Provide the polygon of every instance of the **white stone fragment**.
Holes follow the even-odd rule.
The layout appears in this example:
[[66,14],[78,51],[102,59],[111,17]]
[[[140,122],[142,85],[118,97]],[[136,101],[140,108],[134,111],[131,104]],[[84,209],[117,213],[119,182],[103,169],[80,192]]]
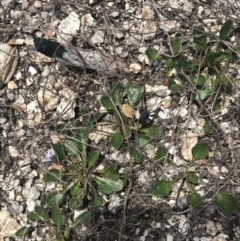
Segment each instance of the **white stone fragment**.
[[100,44],[104,42],[104,32],[100,30],[99,30],[97,31],[96,31],[91,39],[92,43],[95,44]]
[[206,232],[212,236],[215,236],[218,230],[217,229],[215,226],[215,223],[212,221],[207,221],[206,230]]
[[17,89],[18,88],[17,84],[13,81],[9,81],[7,84],[9,90],[10,88],[10,90]]
[[140,72],[141,71],[141,67],[140,64],[136,63],[132,63],[130,66],[130,71],[136,74]]
[[15,149],[17,148],[13,146],[9,146],[9,153],[11,157],[18,157],[19,155],[19,153],[17,149]]
[[151,112],[153,112],[157,110],[159,108],[160,108],[162,100],[162,98],[158,97],[153,97],[151,98],[146,100],[146,105],[148,106],[148,110]]
[[163,99],[162,104],[163,108],[166,109],[170,108],[171,107],[172,97],[171,96],[167,96]]
[[189,132],[183,135],[181,139],[182,139],[183,145],[182,143],[181,151],[182,157],[186,160],[191,161],[193,157],[192,156],[192,148],[197,144],[198,140],[198,139],[195,133],[194,133],[190,131]]
[[81,19],[81,24],[84,26],[95,26],[96,21],[95,20],[89,12],[88,14],[84,15]]
[[169,114],[169,109],[164,109],[166,110],[159,111],[158,114],[159,117],[164,120],[165,119],[170,119],[171,117],[170,112]]
[[38,9],[42,8],[42,4],[41,1],[35,1],[34,3],[34,7]]
[[167,86],[161,85],[150,85],[146,84],[145,87],[146,94],[147,93],[154,93],[159,96],[161,97],[165,97],[170,95],[171,94],[171,90],[169,90]]
[[33,76],[37,74],[37,70],[32,66],[30,66],[28,70],[29,73]]
[[0,237],[8,237],[13,235],[22,227],[17,223],[16,219],[11,218],[11,217],[10,213],[6,210],[1,210],[0,213]]
[[59,97],[54,93],[48,90],[46,90],[40,89],[38,93],[37,94],[38,99],[42,105],[45,109],[46,111],[56,109],[58,105],[59,99]]
[[71,12],[67,18],[61,21],[61,22],[58,28],[59,32],[58,36],[57,37],[57,41],[61,43],[69,43],[75,35],[76,35],[80,28],[80,20],[78,14],[74,12]]
[[108,207],[108,211],[112,213],[112,214],[116,214],[121,206],[122,206],[121,202],[121,198],[117,195],[116,194],[112,194],[110,197]]
[[18,136],[16,137],[20,137],[19,138],[24,136],[26,132],[24,129],[19,129],[21,130],[18,130],[16,134]]
[[76,104],[75,102],[71,101],[67,101],[64,99],[63,98],[59,104],[58,104],[56,112],[59,116],[60,113],[62,119],[67,120],[68,120],[74,117],[75,115],[74,109]]

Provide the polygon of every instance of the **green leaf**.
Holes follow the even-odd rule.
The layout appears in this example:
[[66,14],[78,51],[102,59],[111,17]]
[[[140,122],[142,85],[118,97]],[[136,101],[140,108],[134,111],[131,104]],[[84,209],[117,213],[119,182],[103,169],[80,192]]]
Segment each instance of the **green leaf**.
[[48,214],[47,208],[46,210],[45,208],[38,206],[36,206],[34,211],[38,217],[41,217],[46,220],[49,220],[50,218]]
[[232,195],[226,192],[219,191],[217,194],[216,199],[217,204],[220,210],[226,215],[232,215],[237,209],[238,203],[235,197]]
[[211,133],[215,130],[215,126],[213,122],[209,121],[205,123],[203,127],[203,129],[206,135],[207,134]]
[[157,50],[153,48],[148,48],[146,51],[146,53],[147,57],[151,60],[157,60],[161,59],[161,56],[159,55]]
[[142,87],[138,85],[130,84],[128,88],[127,97],[129,101],[130,106],[132,106],[133,107],[138,101],[141,97],[143,93],[144,90],[143,87]]
[[153,125],[151,127],[147,128],[141,129],[141,132],[145,133],[148,136],[153,139],[154,137],[154,139],[158,139],[158,140],[162,138],[162,132],[159,126]]
[[87,155],[88,139],[89,141],[88,137],[88,133],[86,129],[79,129],[75,136],[77,140],[79,140],[78,144],[78,148],[82,151],[81,153],[83,158],[85,159]]
[[86,211],[82,213],[74,220],[74,221],[72,225],[69,227],[72,229],[81,224],[86,224],[90,222],[91,218],[91,212],[87,211]]
[[168,152],[168,149],[165,147],[161,147],[157,149],[155,159],[156,159],[161,162],[164,161],[166,156]]
[[182,87],[173,80],[174,79],[169,79],[168,84],[168,89],[170,90],[174,93],[179,93],[181,88]]
[[71,189],[70,192],[71,195],[74,196],[79,195],[77,194],[81,193],[82,188],[81,187],[81,183],[80,182],[76,182]]
[[68,131],[64,128],[66,128],[66,124],[60,124],[58,125],[57,125],[56,129],[58,133],[62,134],[66,134],[67,132]]
[[113,165],[108,166],[104,172],[104,176],[109,178],[115,180],[119,179],[118,168],[117,164],[115,163],[111,164]]
[[32,221],[36,221],[38,217],[37,216],[35,212],[31,212],[27,214],[27,218],[31,220]]
[[196,99],[199,100],[203,100],[207,98],[211,92],[209,88],[205,88],[201,90],[197,90],[197,92]]
[[219,62],[223,60],[228,60],[230,58],[230,54],[229,54],[225,52],[218,52],[214,53],[211,53],[205,57],[205,59],[204,63],[207,64],[211,62]]
[[60,229],[63,221],[62,216],[62,214],[59,208],[54,208],[52,211],[52,213],[51,218],[54,224]]
[[152,139],[148,136],[144,134],[140,134],[139,139],[139,147],[141,147],[147,150],[153,149],[154,147],[153,142],[152,144]]
[[193,81],[194,84],[201,86],[205,85],[206,81],[205,77],[203,75],[199,75],[201,76],[194,77],[192,81]]
[[69,204],[69,208],[73,210],[77,210],[82,206],[83,200],[81,195],[76,195],[78,196],[74,196],[70,199]]
[[102,106],[104,107],[108,110],[114,110],[115,112],[115,107],[111,100],[108,96],[102,96],[101,101]]
[[71,227],[67,227],[65,231],[64,232],[64,238],[69,239],[71,229],[69,228]]
[[77,157],[80,162],[81,160],[81,158],[80,153],[78,149],[79,145],[78,141],[73,140],[71,139],[67,139],[64,145],[66,150],[68,153],[73,155]]
[[192,149],[193,162],[194,161],[198,159],[201,159],[206,158],[207,154],[208,156],[209,150],[209,149],[206,143],[197,143]]
[[89,182],[90,194],[92,198],[92,203],[93,207],[97,208],[97,209],[102,207],[103,206],[105,202],[101,195],[96,191],[93,185]]
[[63,174],[60,170],[54,169],[52,169],[48,171],[45,176],[46,180],[50,182],[56,182],[61,181]]
[[114,192],[118,192],[118,191],[122,190],[123,186],[123,182],[119,179],[119,180],[108,179],[95,176],[94,179],[98,185],[98,187],[103,194],[110,194]]
[[126,135],[127,133],[127,138],[131,138],[132,132],[131,128],[129,127],[131,126],[125,125]]
[[198,177],[194,174],[188,174],[187,177],[187,181],[194,184],[198,184]]
[[226,39],[229,35],[231,32],[233,28],[233,21],[229,19],[229,20],[226,21],[221,28],[220,33],[220,37],[219,35],[220,40],[226,40]]
[[113,97],[114,103],[117,105],[122,105],[123,100],[123,96],[124,88],[122,84],[120,83],[119,82],[113,91],[112,95]]
[[132,147],[130,149],[130,153],[132,157],[133,157],[135,162],[139,164],[142,163],[143,159],[143,157],[141,153],[136,149]]
[[112,136],[111,140],[111,144],[117,149],[123,144],[124,138],[122,134],[118,132]]
[[59,207],[59,206],[62,202],[64,198],[66,190],[65,192],[65,190],[63,191],[56,191],[49,194],[46,199],[46,203],[49,207],[53,208],[54,207]]
[[205,34],[204,28],[201,26],[196,26],[195,28],[194,26],[193,34],[194,36],[193,41],[195,49],[200,50],[205,50],[207,46],[207,40]]
[[162,179],[164,180],[158,180],[160,181],[156,182],[152,189],[152,193],[155,195],[166,196],[168,195],[175,181],[170,181],[166,180]]
[[97,150],[95,151],[88,157],[87,162],[87,167],[89,171],[97,162],[99,158],[100,152]]
[[213,105],[213,110],[215,111],[220,109],[221,108],[221,104],[219,100],[216,100]]
[[22,227],[22,228],[18,230],[15,234],[17,237],[22,238],[27,235],[30,231],[30,229],[26,227]]
[[176,40],[171,40],[170,42],[172,50],[174,55],[178,54],[182,45],[182,44],[180,39],[174,39]]
[[175,58],[171,57],[172,58],[167,59],[166,63],[167,67],[171,68],[175,67],[176,63],[175,62]]
[[60,157],[60,158],[65,159],[66,155],[65,150],[63,146],[59,141],[58,143],[56,143],[52,145],[53,147],[54,152]]
[[202,202],[202,196],[200,194],[196,193],[192,193],[191,196],[188,197],[188,201],[192,207],[198,207]]

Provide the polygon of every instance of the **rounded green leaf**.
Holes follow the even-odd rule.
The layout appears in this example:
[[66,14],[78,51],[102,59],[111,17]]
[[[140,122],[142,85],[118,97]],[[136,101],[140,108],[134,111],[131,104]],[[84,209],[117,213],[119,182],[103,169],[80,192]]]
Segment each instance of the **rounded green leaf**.
[[193,193],[192,195],[188,197],[188,201],[192,207],[197,207],[202,203],[202,199],[201,195],[197,193]]
[[22,227],[22,228],[18,230],[15,234],[17,237],[22,238],[31,231],[30,230],[30,229],[26,227]]
[[76,182],[73,186],[70,191],[70,194],[73,196],[75,196],[81,193],[82,192],[81,183],[80,182]]
[[45,176],[46,180],[50,182],[56,182],[61,181],[62,175],[60,171],[61,170],[54,169],[52,169],[48,171]]
[[224,213],[226,215],[232,215],[237,209],[238,203],[235,197],[232,195],[226,192],[219,191],[216,196],[216,201],[218,206],[222,213]]
[[73,210],[78,210],[81,206],[83,201],[80,195],[78,195],[73,197],[72,197],[69,202],[69,207]]
[[60,229],[63,221],[62,216],[62,214],[59,208],[54,208],[52,211],[52,213],[51,218],[54,224]]
[[203,159],[204,158],[208,155],[209,151],[209,149],[206,143],[198,143],[192,148],[192,152],[193,160]]
[[117,132],[117,133],[113,135],[111,139],[111,143],[114,147],[118,149],[123,143],[124,139],[123,135],[121,133]]
[[38,217],[37,216],[35,212],[31,212],[27,214],[28,219],[30,219],[32,221],[36,221]]
[[226,21],[221,28],[220,33],[220,37],[219,35],[220,40],[226,40],[227,36],[228,37],[232,30],[233,26],[233,21],[229,19],[229,20]]
[[168,89],[174,92],[175,93],[181,92],[180,91],[180,85],[175,82],[174,80],[170,79],[169,78],[168,85]]
[[164,180],[164,179],[162,180],[158,180],[160,181],[156,182],[152,189],[152,193],[155,195],[166,196],[168,195],[171,189],[174,182],[172,181]]
[[49,217],[48,210],[40,206],[36,206],[34,211],[38,217],[41,217],[45,219],[45,220],[49,220]]
[[88,157],[87,162],[87,168],[90,169],[95,165],[99,158],[100,152],[97,150],[95,151]]
[[136,85],[132,84],[128,87],[127,96],[127,97],[129,101],[130,106],[134,106],[138,101],[141,97],[144,91],[143,87],[139,85]]
[[207,46],[207,40],[204,29],[202,26],[196,26],[195,28],[194,26],[193,33],[194,37],[193,39],[194,47],[198,50],[205,50]]
[[111,100],[108,96],[102,96],[101,101],[101,103],[103,106],[104,107],[108,110],[115,110],[115,107]]
[[152,140],[149,136],[142,134],[140,134],[139,139],[139,146],[147,150],[153,149],[154,147],[153,142],[152,144]]
[[62,191],[60,192],[56,192],[58,191],[54,192],[53,192],[48,195],[46,199],[46,203],[48,206],[53,208],[54,207],[58,207],[62,202],[64,198],[65,194],[66,193]]
[[127,138],[131,138],[132,132],[132,131],[130,127],[131,126],[125,125],[125,127]]
[[175,56],[178,52],[179,54],[180,49],[182,44],[180,39],[174,39],[176,40],[171,40],[171,42],[170,42],[173,53]]
[[131,146],[130,151],[131,155],[134,159],[135,162],[139,164],[142,163],[143,159],[143,157],[141,153],[136,149],[132,147]]
[[197,85],[201,86],[205,85],[206,81],[206,78],[202,75],[198,76],[193,78],[193,83]]
[[164,161],[166,156],[168,152],[168,149],[165,147],[161,147],[157,149],[155,159],[156,159],[161,162]]
[[65,150],[63,146],[59,141],[58,143],[56,143],[52,145],[53,147],[54,152],[60,157],[60,158],[65,159],[66,155]]
[[196,174],[188,174],[187,177],[187,181],[194,184],[198,184],[198,176],[197,178]]
[[94,179],[94,180],[98,185],[99,190],[104,194],[112,194],[110,193],[121,191],[123,188],[123,184],[122,180],[118,179],[119,180],[115,180],[107,178],[103,178],[96,176]]
[[206,122],[203,127],[203,129],[206,135],[207,134],[212,133],[214,131],[215,127],[214,123],[210,121],[208,122]]
[[80,160],[81,160],[80,152],[78,148],[79,148],[79,142],[71,139],[67,139],[64,145],[65,148],[68,153],[77,157],[79,161]]
[[153,48],[148,48],[146,51],[146,53],[147,57],[151,60],[157,60],[161,59],[161,56],[159,55],[157,50]]
[[81,224],[86,224],[90,222],[91,218],[91,212],[87,211],[86,211],[82,213],[74,220],[74,221],[72,225],[70,227],[71,229]]

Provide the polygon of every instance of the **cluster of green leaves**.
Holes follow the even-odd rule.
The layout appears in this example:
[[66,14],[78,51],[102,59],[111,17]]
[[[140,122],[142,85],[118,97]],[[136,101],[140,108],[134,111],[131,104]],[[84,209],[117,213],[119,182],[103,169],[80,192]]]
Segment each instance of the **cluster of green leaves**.
[[[214,46],[216,42],[208,42],[207,38],[207,34],[202,26],[197,26],[193,28],[193,38],[189,39],[181,34],[176,34],[176,38],[170,41],[170,50],[165,54],[160,56],[154,48],[147,49],[146,53],[149,59],[154,60],[165,59],[168,70],[169,79],[168,84],[169,89],[176,93],[180,93],[182,88],[191,84],[195,93],[195,98],[200,101],[205,101],[210,98],[213,100],[213,110],[221,109],[220,98],[221,93],[231,93],[233,89],[234,78],[224,73],[224,68],[231,60],[231,55],[232,51],[223,43],[229,36],[232,30],[233,23],[232,20],[227,20],[221,28],[219,34],[218,45]],[[174,68],[178,74],[178,81],[175,80],[175,76],[171,74]],[[187,46],[188,50],[184,50],[184,46]]]
[[[118,166],[114,163],[101,169],[97,169],[96,166],[100,163],[101,155],[99,150],[92,150],[88,146],[89,142],[88,133],[93,129],[93,124],[89,121],[85,127],[78,127],[76,132],[73,136],[69,136],[64,126],[58,126],[58,132],[66,134],[66,139],[63,144],[59,142],[53,145],[54,151],[61,160],[63,164],[61,169],[51,169],[46,173],[45,177],[48,182],[53,182],[60,183],[64,188],[60,191],[54,191],[45,196],[42,197],[42,202],[43,206],[37,206],[34,211],[29,213],[28,218],[33,221],[42,220],[56,230],[56,235],[57,240],[68,240],[72,229],[81,224],[88,223],[91,219],[91,211],[86,211],[79,215],[71,224],[67,222],[67,217],[75,210],[80,210],[88,208],[92,211],[97,212],[104,212],[106,202],[103,197],[103,195],[121,191],[127,183],[127,174],[118,174]],[[31,229],[24,227],[15,234],[19,237],[25,236]],[[87,116],[85,111],[84,116],[82,116],[83,120]],[[78,122],[74,122],[75,126],[81,124]],[[85,203],[89,203],[87,207],[84,203],[85,200]]]
[[[134,119],[134,107],[141,101],[143,97],[144,91],[143,87],[126,79],[125,83],[119,83],[113,88],[113,92],[109,95],[102,96],[101,101],[102,105],[106,108],[108,114],[112,114],[114,120],[116,133],[112,136],[111,141],[112,146],[118,149],[124,144],[124,140],[128,140],[130,145],[130,153],[136,163],[141,163],[143,160],[143,156],[141,150],[147,150],[155,148],[155,142],[159,141],[162,137],[162,133],[159,127],[154,125],[148,128],[144,128],[141,123],[137,123]],[[128,108],[125,112],[123,108],[124,104],[128,106]]]
[[[199,166],[193,164],[197,160],[206,158],[209,152],[209,149],[206,143],[197,143],[192,149],[192,159],[189,163],[188,168],[186,173],[171,180],[162,179],[156,182],[153,187],[152,191],[154,195],[165,196],[169,195],[170,192],[174,183],[178,181],[183,181],[183,183],[186,181],[190,194],[188,197],[188,203],[193,207],[197,207],[201,204],[203,200],[201,195],[194,190],[194,187],[200,183],[200,179],[198,175],[197,167]],[[216,202],[220,210],[226,215],[230,215],[236,211],[237,207],[237,201],[235,197],[228,192],[218,191],[216,194]],[[165,159],[162,151],[162,156],[161,160]],[[165,150],[165,154],[167,155],[167,150]]]
[[[216,46],[216,41],[208,41],[207,34],[202,26],[197,26],[193,28],[193,39],[185,38],[182,34],[176,34],[176,38],[170,41],[169,51],[162,55],[158,54],[158,50],[151,48],[147,49],[146,54],[150,60],[166,60],[167,70],[169,79],[168,84],[169,89],[174,93],[180,93],[184,87],[188,87],[190,83],[195,94],[195,99],[204,103],[208,99],[213,100],[212,109],[215,110],[221,108],[220,99],[222,93],[232,94],[233,88],[234,78],[224,73],[224,69],[231,60],[232,54],[232,50],[225,44],[227,39],[231,33],[233,25],[232,20],[227,20],[220,29],[218,42]],[[202,202],[202,196],[194,190],[194,187],[199,184],[199,179],[197,167],[194,163],[196,160],[204,158],[208,155],[209,149],[205,143],[198,143],[192,150],[193,159],[189,162],[187,172],[182,175],[170,180],[163,179],[156,182],[152,189],[153,195],[167,196],[170,192],[173,184],[179,181],[186,182],[190,193],[188,199],[188,203],[193,207],[198,207]],[[236,211],[237,207],[237,202],[235,197],[228,192],[218,191],[216,194],[216,202],[220,210],[226,215],[230,215]],[[156,159],[160,161],[171,161],[168,157],[168,150],[164,147],[160,147],[156,154]],[[215,124],[207,119],[203,129],[206,134],[212,133],[215,129]],[[172,75],[173,69],[177,72],[178,81],[175,80],[176,76]],[[187,46],[187,51],[183,48]]]

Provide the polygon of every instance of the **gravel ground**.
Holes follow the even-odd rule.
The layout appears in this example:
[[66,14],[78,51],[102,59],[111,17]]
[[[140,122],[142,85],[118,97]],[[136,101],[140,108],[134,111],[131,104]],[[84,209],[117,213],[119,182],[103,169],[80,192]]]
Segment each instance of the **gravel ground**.
[[[108,196],[108,212],[92,221],[90,225],[84,225],[75,230],[71,240],[168,240],[192,240],[197,241],[240,240],[239,211],[228,218],[219,212],[213,200],[215,191],[225,187],[239,200],[240,190],[239,163],[240,146],[239,139],[239,87],[240,73],[236,65],[232,66],[235,83],[234,95],[225,95],[225,107],[212,115],[218,126],[216,133],[205,136],[203,129],[205,118],[199,107],[191,101],[191,90],[186,90],[179,94],[172,93],[168,88],[166,65],[163,61],[150,61],[145,54],[146,48],[153,47],[161,53],[166,51],[169,39],[174,37],[177,32],[184,32],[190,39],[193,26],[202,25],[208,31],[209,39],[217,39],[217,35],[223,23],[228,19],[233,19],[234,33],[230,40],[233,45],[239,43],[239,25],[240,3],[236,0],[214,0],[190,1],[184,0],[148,1],[110,0],[54,1],[1,0],[0,7],[0,134],[0,153],[1,157],[0,176],[1,205],[0,218],[0,240],[20,240],[13,234],[22,227],[29,226],[34,228],[30,235],[23,240],[55,240],[53,230],[41,222],[32,222],[27,219],[27,214],[33,211],[36,206],[41,204],[41,197],[45,194],[62,188],[58,184],[45,182],[44,175],[48,169],[60,163],[56,157],[49,162],[46,156],[53,143],[63,139],[56,131],[56,124],[63,123],[70,126],[70,119],[76,117],[76,110],[88,106],[93,114],[101,108],[100,99],[106,89],[114,82],[123,82],[126,78],[131,79],[145,88],[143,105],[151,114],[145,123],[159,125],[164,132],[164,138],[158,143],[169,148],[169,153],[173,158],[174,166],[169,163],[161,164],[154,160],[155,151],[149,150],[144,154],[144,162],[140,165],[131,165],[127,148],[118,150],[109,146],[109,138],[100,132],[112,133],[112,126],[108,123],[102,130],[99,124],[98,131],[89,135],[93,145],[100,150],[105,162],[115,162],[125,171],[131,171],[133,176],[130,188]],[[33,40],[37,35],[73,48],[105,53],[108,58],[116,61],[118,69],[111,72],[69,68],[65,65],[36,51]],[[191,157],[191,148],[199,141],[207,142],[211,150],[208,158],[198,161],[202,181],[196,188],[201,195],[205,197],[201,207],[191,208],[186,202],[189,192],[185,182],[174,185],[171,194],[164,198],[152,195],[151,188],[158,179],[170,178],[186,171],[186,166]]]

